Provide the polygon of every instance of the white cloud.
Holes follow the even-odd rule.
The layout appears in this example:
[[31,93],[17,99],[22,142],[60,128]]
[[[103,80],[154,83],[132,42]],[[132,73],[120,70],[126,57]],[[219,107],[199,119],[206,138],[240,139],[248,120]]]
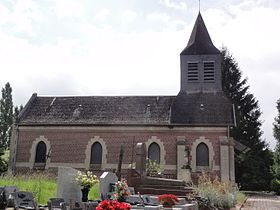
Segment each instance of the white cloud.
[[186,10],[187,8],[187,4],[183,1],[176,2],[173,0],[162,0],[158,1],[161,2],[159,3],[169,8],[171,8],[179,10]]
[[95,15],[94,14],[94,19],[101,22],[105,22],[110,14],[110,11],[108,9],[104,8],[102,9]]
[[9,12],[7,8],[0,4],[0,24],[6,23],[6,21],[7,21],[9,16]]
[[76,17],[80,17],[84,14],[85,10],[85,9],[81,1],[75,0],[55,0],[55,8],[54,8],[56,15],[58,18],[71,17],[75,16]]
[[170,16],[164,13],[158,13],[154,12],[154,13],[147,14],[146,18],[148,21],[152,21],[159,22],[168,23],[170,20]]
[[135,18],[136,20],[137,14],[135,11],[129,10],[127,10],[123,12],[121,16],[121,19],[123,23],[130,23],[134,22]]

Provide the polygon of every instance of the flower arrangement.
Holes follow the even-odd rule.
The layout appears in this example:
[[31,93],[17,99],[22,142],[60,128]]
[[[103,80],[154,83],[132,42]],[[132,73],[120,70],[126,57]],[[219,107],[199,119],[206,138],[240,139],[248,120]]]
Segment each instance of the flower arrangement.
[[122,177],[121,181],[119,181],[115,183],[114,200],[123,201],[124,201],[126,197],[130,194],[130,191],[129,191],[126,179],[123,179]]
[[158,201],[164,206],[171,206],[175,205],[175,203],[179,202],[178,198],[176,198],[178,197],[172,194],[163,194],[158,197]]
[[86,171],[88,172],[84,173],[80,171],[78,171],[76,176],[75,179],[76,182],[83,187],[87,187],[90,188],[95,185],[95,184],[99,182],[96,175],[95,175],[90,171]]
[[131,205],[127,203],[123,202],[119,202],[115,200],[109,200],[111,201],[105,200],[104,200],[97,206],[96,210],[129,210],[131,209]]
[[155,177],[160,175],[161,173],[161,168],[159,164],[155,161],[148,158],[146,164],[146,168],[147,176]]

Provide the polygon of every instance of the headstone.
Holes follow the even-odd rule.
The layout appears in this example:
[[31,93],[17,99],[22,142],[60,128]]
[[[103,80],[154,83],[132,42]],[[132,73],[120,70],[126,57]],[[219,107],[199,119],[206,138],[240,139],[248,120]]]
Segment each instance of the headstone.
[[100,195],[101,199],[107,199],[108,195],[108,193],[112,191],[111,188],[112,184],[116,183],[118,180],[118,178],[115,173],[109,172],[105,172],[101,175],[100,180]]
[[144,173],[146,170],[146,157],[147,159],[146,151],[146,147],[145,143],[137,143],[136,148],[136,170],[141,174],[139,175],[144,175]]
[[58,170],[57,197],[64,198],[65,202],[70,202],[70,199],[72,199],[76,201],[81,201],[81,195],[82,197],[81,188],[77,183],[76,184],[75,177],[77,173],[79,171],[70,167],[59,167]]
[[31,192],[19,191],[11,194],[11,196],[13,200],[14,205],[14,209],[20,209],[18,208],[25,209],[37,209],[37,205],[35,201],[32,193]]
[[48,207],[49,210],[56,210],[63,209],[62,207],[65,202],[63,198],[50,198],[47,203]]

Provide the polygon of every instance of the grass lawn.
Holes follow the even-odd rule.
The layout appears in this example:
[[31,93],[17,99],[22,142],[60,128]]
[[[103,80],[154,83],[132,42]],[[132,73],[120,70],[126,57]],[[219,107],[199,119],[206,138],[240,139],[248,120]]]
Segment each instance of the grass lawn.
[[[16,186],[19,190],[32,192],[39,204],[46,204],[49,199],[49,198],[56,197],[57,189],[57,185],[56,180],[45,175],[38,174],[34,175],[16,176],[4,176],[0,177],[0,186]],[[89,195],[89,199],[91,200],[98,199],[99,197],[99,184],[95,184],[91,189]]]

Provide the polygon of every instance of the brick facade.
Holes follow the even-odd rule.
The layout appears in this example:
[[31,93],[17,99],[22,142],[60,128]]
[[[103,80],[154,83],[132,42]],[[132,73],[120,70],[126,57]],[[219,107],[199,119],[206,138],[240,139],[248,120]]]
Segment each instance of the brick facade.
[[[103,140],[103,147],[106,147],[105,165],[101,166],[103,170],[117,169],[120,147],[122,143],[124,147],[123,169],[127,169],[131,163],[135,162],[135,151],[136,143],[141,142],[146,143],[151,142],[155,139],[162,143],[161,153],[164,154],[164,159],[165,165],[162,165],[163,171],[163,175],[167,177],[176,178],[177,171],[177,141],[178,137],[185,137],[186,141],[186,147],[192,148],[196,140],[202,138],[209,140],[211,142],[214,152],[213,161],[216,168],[209,169],[215,174],[219,174],[220,160],[220,137],[226,137],[227,133],[227,129],[222,127],[218,128],[205,128],[195,127],[193,128],[183,127],[174,128],[162,127],[87,127],[29,127],[25,126],[18,129],[17,149],[16,150],[15,172],[33,170],[34,160],[29,159],[35,151],[31,151],[32,145],[39,138],[49,141],[51,149],[51,154],[45,169],[55,168],[58,166],[69,166],[81,169],[89,169],[88,162],[86,165],[86,152],[89,142],[96,137]],[[190,160],[193,161],[195,157],[190,157]]]

